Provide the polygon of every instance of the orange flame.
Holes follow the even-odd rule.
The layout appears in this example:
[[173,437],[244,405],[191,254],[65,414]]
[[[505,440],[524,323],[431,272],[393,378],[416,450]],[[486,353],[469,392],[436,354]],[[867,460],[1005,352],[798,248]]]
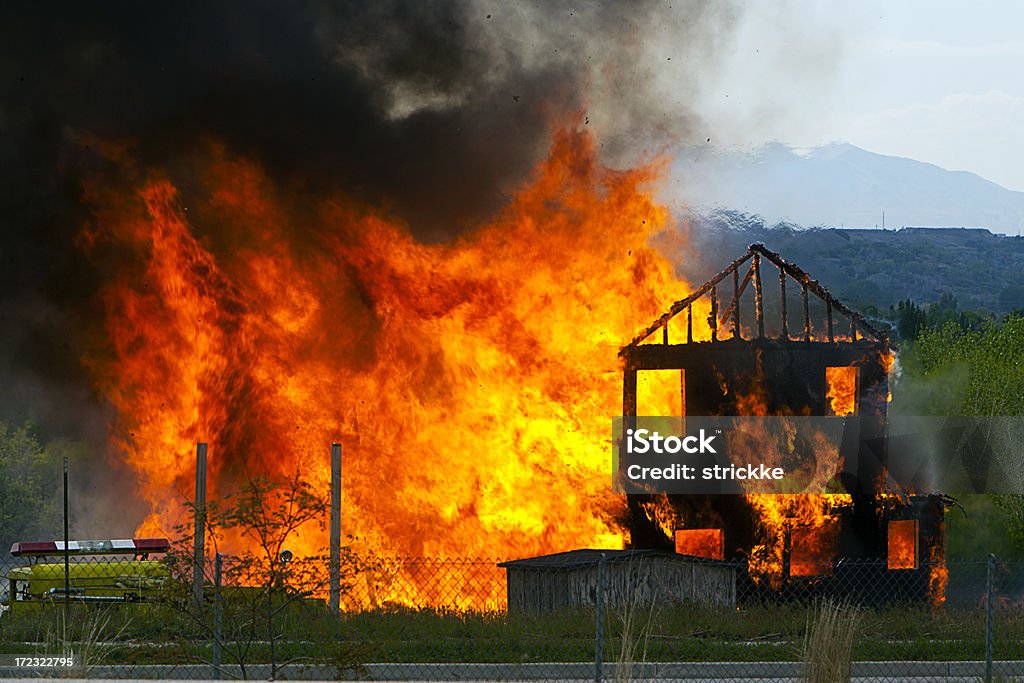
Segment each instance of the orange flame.
[[[289,195],[272,184],[259,167],[213,146],[193,180],[204,192],[192,191],[188,206],[170,180],[159,175],[127,191],[100,189],[96,222],[83,233],[82,245],[97,258],[128,254],[102,292],[110,351],[85,358],[98,387],[119,413],[112,443],[139,475],[153,512],[142,528],[166,530],[184,519],[182,501],[191,496],[194,442],[210,441],[210,497],[224,494],[249,476],[301,473],[322,491],[328,490],[330,441],[344,442],[344,532],[355,537],[357,549],[384,555],[519,557],[580,547],[622,547],[626,539],[616,520],[624,504],[611,494],[607,445],[610,417],[619,413],[617,347],[664,305],[688,293],[669,262],[647,243],[669,225],[669,213],[651,198],[661,163],[619,172],[598,164],[595,140],[585,132],[557,131],[547,158],[496,219],[450,244],[424,245],[382,214],[337,197],[314,201]],[[304,528],[293,547],[310,553],[326,544],[321,530]]]
[[818,525],[809,527],[794,527],[791,532],[790,576],[818,576],[830,574],[836,557],[836,548],[839,540],[840,526],[836,517],[824,516]]
[[722,529],[677,529],[675,533],[675,553],[718,560],[724,559],[724,534]]
[[917,555],[918,549],[918,524],[916,520],[893,520],[888,523],[888,569],[916,569],[918,565],[918,559]]
[[852,498],[846,494],[807,495],[803,494],[787,495],[760,494],[747,496],[747,500],[759,512],[763,543],[754,547],[748,560],[748,569],[755,580],[766,583],[776,589],[781,587],[784,576],[784,561],[787,535],[790,540],[790,576],[810,576],[830,573],[839,533],[839,510],[852,504]]
[[845,367],[826,367],[826,396],[831,414],[837,416],[847,416],[856,414],[856,408],[858,368],[853,366]]
[[[948,567],[945,560],[944,546],[940,543],[932,546],[929,555],[929,596],[931,603],[934,607],[941,607],[945,602],[949,576]],[[944,525],[940,531],[944,532]]]

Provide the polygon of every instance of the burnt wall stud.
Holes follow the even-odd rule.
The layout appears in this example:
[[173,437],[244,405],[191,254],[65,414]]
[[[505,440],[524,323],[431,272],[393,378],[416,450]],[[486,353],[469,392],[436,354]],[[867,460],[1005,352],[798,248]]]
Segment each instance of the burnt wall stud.
[[779,275],[781,303],[781,337],[788,340],[789,335],[788,330],[787,302],[786,297],[786,275],[784,271],[780,269]]
[[803,305],[804,323],[804,338],[805,342],[811,342],[811,327],[809,311],[808,294],[807,284],[803,282],[801,292]]
[[741,338],[740,321],[740,297],[741,291],[739,285],[739,281],[738,268],[733,271],[733,288],[734,290],[732,310],[733,320],[733,336],[738,339]]
[[716,291],[716,287],[712,285],[710,292],[711,306],[711,310],[708,318],[708,322],[711,329],[711,341],[713,342],[717,341],[717,331],[718,323],[717,319],[718,315],[718,308]]
[[827,315],[827,328],[828,340],[830,343],[835,341],[834,337],[833,324],[832,305],[831,301],[826,301]]
[[755,311],[758,335],[758,338],[764,338],[763,296],[760,272],[760,254],[754,254],[752,267],[753,271],[755,294]]
[[627,364],[624,370],[623,383],[623,402],[622,415],[627,418],[637,416],[637,367],[627,360]]

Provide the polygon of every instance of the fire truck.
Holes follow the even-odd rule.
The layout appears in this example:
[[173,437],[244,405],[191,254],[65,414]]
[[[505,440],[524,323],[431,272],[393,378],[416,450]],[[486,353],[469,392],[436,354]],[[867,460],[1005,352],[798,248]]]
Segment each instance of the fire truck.
[[[63,601],[65,597],[76,602],[132,602],[158,598],[163,594],[170,579],[170,569],[163,560],[149,558],[154,554],[166,553],[171,547],[167,538],[143,538],[84,541],[68,541],[66,552],[64,541],[14,542],[10,552],[13,557],[29,559],[29,564],[8,570],[6,590],[0,590],[0,606],[14,607],[19,602]],[[64,556],[69,558],[66,571]]]

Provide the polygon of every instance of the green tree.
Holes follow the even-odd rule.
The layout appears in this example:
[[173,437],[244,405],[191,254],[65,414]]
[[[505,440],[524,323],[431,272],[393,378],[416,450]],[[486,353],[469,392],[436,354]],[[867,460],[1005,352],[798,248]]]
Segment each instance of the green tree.
[[898,302],[896,306],[890,308],[890,315],[895,324],[899,337],[904,340],[913,340],[917,338],[918,334],[925,323],[925,316],[924,311],[912,301],[907,298]]
[[894,323],[900,338],[905,341],[914,341],[926,330],[941,330],[950,324],[961,330],[982,331],[990,323],[995,322],[995,316],[989,311],[983,309],[973,310],[960,310],[956,297],[951,292],[944,292],[938,300],[926,306],[919,306],[909,299],[905,299],[890,307],[889,316]]
[[966,372],[966,387],[958,408],[962,415],[1024,415],[1024,317],[1009,317],[1001,324],[986,320],[978,329],[965,328],[957,322],[947,321],[942,327],[926,329],[919,337],[914,353],[923,377],[928,378],[946,373],[957,367]]
[[52,539],[62,525],[61,500],[62,463],[59,443],[43,448],[29,424],[13,429],[0,422],[0,552],[4,557],[14,541]]
[[[242,548],[238,553],[223,556],[223,586],[219,596],[223,612],[223,632],[220,638],[225,656],[240,666],[244,678],[250,662],[266,657],[271,665],[271,678],[276,677],[279,667],[296,660],[279,661],[281,634],[295,631],[298,624],[325,614],[321,598],[328,586],[327,555],[300,556],[295,554],[284,561],[282,555],[299,530],[311,524],[323,528],[328,509],[328,501],[297,473],[287,478],[257,478],[248,480],[239,491],[208,502],[206,513],[207,548],[216,551],[225,544]],[[171,555],[172,571],[181,580],[176,584],[182,592],[174,600],[179,609],[212,635],[211,605],[195,605],[191,598],[192,526],[183,524],[176,529],[180,536]],[[340,666],[351,666],[356,661],[350,647],[340,645],[323,650],[324,660]],[[343,547],[341,561],[341,584],[345,585],[362,569],[348,547]],[[213,599],[218,592],[210,586],[205,593]],[[207,582],[212,577],[207,566]]]
[[1019,312],[1024,311],[1024,285],[1017,284],[1005,287],[1000,293],[998,299],[998,303],[1001,310],[1008,312]]
[[[1024,416],[1024,317],[1010,316],[1000,324],[990,321],[983,322],[976,328],[965,326],[962,320],[948,320],[940,327],[922,329],[916,343],[907,355],[908,381],[912,387],[931,386],[932,390],[921,392],[929,399],[917,403],[925,409],[918,412],[934,414],[958,414],[974,416]],[[1016,550],[1024,552],[1024,495],[993,495],[992,500],[1004,515],[1007,536]]]

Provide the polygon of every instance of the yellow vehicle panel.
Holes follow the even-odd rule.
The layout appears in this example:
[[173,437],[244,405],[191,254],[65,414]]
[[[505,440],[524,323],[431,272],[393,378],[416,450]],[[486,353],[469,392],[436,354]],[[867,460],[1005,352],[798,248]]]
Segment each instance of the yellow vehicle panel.
[[[123,561],[72,562],[68,568],[69,581],[72,594],[90,597],[153,597],[163,590],[170,578],[170,573],[165,563],[157,560]],[[23,598],[40,599],[52,592],[62,594],[65,586],[65,568],[63,563],[40,563],[9,570],[8,579],[17,583],[17,595]]]

